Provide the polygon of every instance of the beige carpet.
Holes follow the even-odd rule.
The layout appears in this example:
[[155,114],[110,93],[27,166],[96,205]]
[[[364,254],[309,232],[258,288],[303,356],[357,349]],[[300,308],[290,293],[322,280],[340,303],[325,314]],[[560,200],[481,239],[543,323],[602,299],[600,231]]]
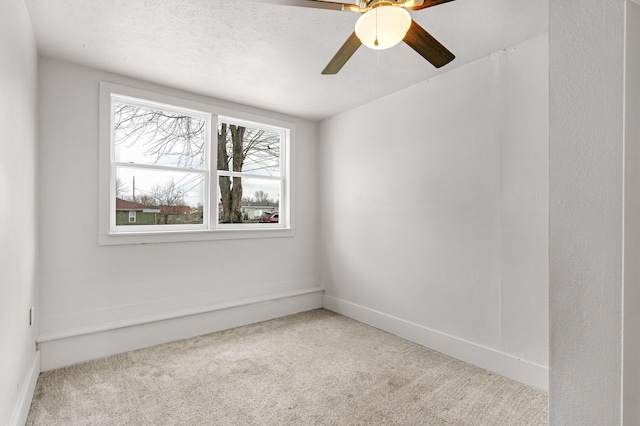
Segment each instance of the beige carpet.
[[316,310],[287,317],[136,351],[57,370],[41,373],[26,425],[368,425],[547,425],[547,394],[425,348],[387,333],[325,310]]

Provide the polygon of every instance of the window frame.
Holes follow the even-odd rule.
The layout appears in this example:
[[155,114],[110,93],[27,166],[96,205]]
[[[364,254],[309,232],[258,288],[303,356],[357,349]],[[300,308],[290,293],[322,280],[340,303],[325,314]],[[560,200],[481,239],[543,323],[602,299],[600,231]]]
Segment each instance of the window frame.
[[[108,82],[101,82],[99,98],[99,178],[98,199],[99,208],[98,245],[134,244],[229,239],[286,237],[295,236],[294,219],[293,177],[291,162],[293,155],[293,140],[295,132],[295,124],[275,117],[230,108],[226,103],[209,100],[205,101],[189,99],[196,96],[177,97],[157,91],[153,92]],[[208,115],[210,120],[209,125],[208,156],[205,169],[206,183],[203,204],[208,217],[203,217],[203,225],[188,226],[180,225],[162,225],[140,228],[136,226],[121,226],[115,229],[115,165],[113,133],[113,117],[112,100],[113,96],[125,99],[137,100],[148,106],[168,107],[170,109],[186,110]],[[222,121],[233,124],[241,124],[281,132],[280,162],[281,176],[276,178],[281,180],[281,187],[279,212],[281,220],[276,224],[218,224],[218,213],[217,202],[219,198],[217,160],[217,126]],[[258,178],[275,179],[266,175]]]
[[[209,204],[211,179],[209,175],[211,170],[212,146],[212,122],[217,119],[217,115],[207,112],[166,103],[154,102],[144,99],[119,94],[111,93],[110,118],[110,175],[110,202],[114,202],[116,195],[115,182],[114,177],[118,168],[124,168],[159,171],[175,171],[186,173],[202,174],[204,183],[203,206]],[[204,167],[200,169],[191,169],[184,167],[162,166],[146,164],[138,164],[130,165],[125,162],[119,162],[115,160],[115,143],[113,134],[115,105],[119,103],[150,109],[155,108],[165,112],[183,114],[202,119],[206,122],[205,137],[205,150]],[[191,230],[205,230],[211,227],[207,218],[203,217],[203,224],[144,225],[128,226],[117,225],[115,207],[112,203],[110,210],[110,234],[128,234],[140,232],[148,232],[152,233],[168,231],[175,232]]]
[[[281,144],[279,161],[280,163],[280,172],[279,176],[273,176],[256,174],[249,172],[239,172],[218,170],[216,162],[216,174],[215,179],[217,199],[221,198],[220,188],[218,184],[220,176],[225,175],[231,177],[262,179],[270,181],[280,181],[280,195],[285,193],[286,174],[285,165],[287,162],[287,155],[286,142],[289,138],[289,130],[285,128],[267,125],[263,123],[258,123],[233,117],[223,116],[218,116],[218,124],[223,123],[234,125],[238,125],[253,129],[280,133],[280,144]],[[286,207],[283,211],[285,218],[281,223],[267,225],[258,223],[241,224],[243,225],[217,223],[216,228],[224,230],[231,229],[229,230],[237,229],[241,226],[244,229],[256,228],[261,229],[286,228],[287,221],[286,217],[288,213]],[[282,195],[281,199],[286,200]],[[281,210],[279,205],[278,212]]]

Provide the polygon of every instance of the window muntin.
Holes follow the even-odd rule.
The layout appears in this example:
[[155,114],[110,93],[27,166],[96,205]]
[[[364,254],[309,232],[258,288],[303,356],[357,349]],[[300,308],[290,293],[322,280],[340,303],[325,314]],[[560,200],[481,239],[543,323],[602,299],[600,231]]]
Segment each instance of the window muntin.
[[[208,239],[278,237],[294,235],[290,213],[291,208],[288,158],[292,125],[276,119],[262,117],[221,107],[189,101],[108,83],[101,83],[101,111],[110,111],[106,115],[101,112],[101,140],[110,148],[100,149],[100,174],[111,182],[100,186],[101,197],[101,205],[110,207],[101,211],[101,226],[99,244],[120,244],[171,241],[194,241]],[[172,145],[164,144],[164,150],[154,149],[151,136],[161,133],[163,126],[153,126],[151,131],[144,132],[138,127],[116,129],[116,108],[127,104],[148,115],[178,116],[191,114],[194,118],[189,124],[192,129],[205,123],[206,136],[172,141]],[[135,198],[146,202],[150,190],[149,179],[154,183],[150,187],[192,183],[192,191],[182,191],[187,197],[184,204],[191,210],[176,212],[182,215],[181,220],[161,221],[164,214],[176,214],[175,210],[146,205],[124,208],[120,196],[133,200],[133,188],[137,188]],[[247,152],[238,173],[233,170],[233,153],[227,157],[231,170],[218,170],[217,130],[223,123],[228,126],[244,127]],[[220,179],[227,176],[232,191],[234,178],[243,189],[240,210],[243,221],[220,223],[221,200]],[[119,110],[119,123],[131,122],[131,109]],[[260,221],[261,213],[271,215],[271,221]],[[129,211],[136,211],[135,222],[129,222]],[[216,110],[225,115],[219,120]],[[263,138],[254,138],[259,133]]]

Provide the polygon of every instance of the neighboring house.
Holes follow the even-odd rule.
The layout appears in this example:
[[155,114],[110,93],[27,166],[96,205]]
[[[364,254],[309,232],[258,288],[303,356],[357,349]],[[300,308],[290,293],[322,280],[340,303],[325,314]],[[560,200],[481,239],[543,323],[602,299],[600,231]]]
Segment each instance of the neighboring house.
[[[278,210],[278,205],[274,203],[268,203],[268,205],[260,204],[253,202],[243,202],[241,206],[242,217],[244,222],[258,222],[263,214],[270,213]],[[222,203],[218,203],[218,219],[222,218],[223,207]]]
[[[159,218],[160,223],[164,224],[187,223],[191,223],[191,217],[192,211],[190,206],[186,205],[169,206],[165,205],[161,205],[159,208],[160,215]],[[199,223],[203,220],[200,218]]]
[[161,214],[166,215],[187,215],[191,214],[191,207],[186,205],[173,206],[169,206],[163,205],[161,206],[159,206],[159,207]]
[[268,205],[253,205],[252,206],[250,202],[249,205],[243,204],[241,208],[242,208],[243,218],[248,221],[255,222],[259,221],[260,217],[265,213],[270,213],[278,210],[277,205],[276,207]]
[[143,204],[118,198],[116,198],[116,225],[153,225],[157,224],[158,216],[161,211],[159,208],[150,207]]

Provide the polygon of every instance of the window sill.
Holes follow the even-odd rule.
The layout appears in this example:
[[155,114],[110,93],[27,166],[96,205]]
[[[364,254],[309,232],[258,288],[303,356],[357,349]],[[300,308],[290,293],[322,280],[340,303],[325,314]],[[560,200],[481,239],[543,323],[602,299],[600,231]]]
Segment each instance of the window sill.
[[180,242],[214,241],[219,240],[252,239],[273,238],[282,238],[295,236],[295,230],[279,228],[277,229],[257,229],[232,229],[177,231],[155,232],[134,232],[120,233],[100,234],[98,238],[98,245],[104,246],[111,245],[146,244]]

